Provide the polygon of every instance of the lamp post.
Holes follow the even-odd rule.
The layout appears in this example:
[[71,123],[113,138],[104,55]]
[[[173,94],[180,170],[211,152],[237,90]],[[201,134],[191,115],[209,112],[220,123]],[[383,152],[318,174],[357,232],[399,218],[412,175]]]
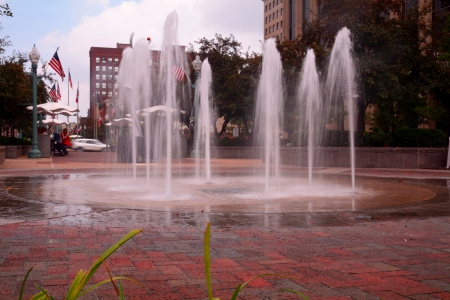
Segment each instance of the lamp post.
[[84,125],[83,129],[84,127],[83,136],[85,139],[86,137],[86,125]]
[[29,53],[29,57],[32,64],[33,83],[33,134],[32,149],[28,154],[28,158],[41,158],[42,155],[38,148],[38,144],[37,123],[37,65],[40,58],[40,54],[39,53],[34,45],[31,52]]
[[195,72],[195,83],[192,88],[195,88],[194,97],[194,138],[193,149],[190,155],[191,159],[196,157],[195,148],[196,150],[196,144],[198,141],[198,131],[199,123],[198,125],[199,101],[199,87],[198,89],[200,73],[202,62],[199,56],[197,55],[195,60],[194,60],[192,64]]

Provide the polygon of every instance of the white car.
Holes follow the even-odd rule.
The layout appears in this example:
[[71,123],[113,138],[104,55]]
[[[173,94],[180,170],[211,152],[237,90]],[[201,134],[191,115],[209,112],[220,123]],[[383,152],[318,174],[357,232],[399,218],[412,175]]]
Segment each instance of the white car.
[[75,139],[71,141],[71,146],[74,150],[81,151],[102,151],[106,148],[106,144],[103,143],[95,139]]

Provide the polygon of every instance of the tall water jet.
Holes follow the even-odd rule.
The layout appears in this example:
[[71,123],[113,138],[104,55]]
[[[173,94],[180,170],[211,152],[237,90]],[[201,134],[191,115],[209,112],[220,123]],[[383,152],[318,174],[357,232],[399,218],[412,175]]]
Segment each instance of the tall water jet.
[[262,71],[258,89],[255,119],[256,138],[258,144],[264,146],[265,176],[265,191],[269,192],[269,185],[271,174],[274,174],[275,178],[279,178],[280,142],[280,131],[282,119],[283,98],[282,85],[282,78],[283,74],[280,53],[277,51],[274,39],[269,39],[264,42],[263,51]]
[[211,177],[210,143],[211,139],[211,127],[212,123],[211,116],[211,107],[210,103],[212,76],[211,68],[207,58],[202,62],[200,85],[200,96],[199,106],[197,109],[198,116],[197,121],[200,124],[195,124],[195,130],[199,130],[196,135],[195,146],[196,170],[196,177],[200,178],[200,156],[204,156],[204,172],[206,180],[210,181]]
[[314,147],[318,146],[319,138],[318,138],[320,122],[319,113],[321,110],[321,97],[319,77],[316,67],[314,50],[309,49],[303,63],[298,90],[297,104],[301,112],[304,112],[304,115],[299,132],[299,141],[303,139],[303,134],[307,134],[308,160],[308,173],[309,185],[312,185],[312,178],[314,159]]
[[[178,40],[177,32],[178,26],[178,18],[175,11],[169,14],[165,22],[163,32],[163,41],[161,49],[161,61],[159,71],[160,79],[158,89],[161,94],[159,95],[163,101],[164,105],[170,108],[177,109],[176,94],[176,82],[173,75],[173,66],[178,63],[179,59],[178,56],[180,56],[177,50]],[[172,135],[173,117],[172,113],[167,112],[165,115],[166,117],[166,137],[165,135],[166,143],[166,194],[170,196],[171,190],[171,182],[172,152],[172,142],[175,142],[175,147],[179,147],[179,142],[176,138],[172,141]]]
[[338,125],[338,129],[344,130],[345,118],[343,113],[336,113],[339,111],[343,111],[347,110],[348,120],[348,125],[350,149],[350,157],[352,188],[355,189],[355,166],[354,143],[354,130],[355,126],[354,105],[354,95],[356,86],[355,81],[355,68],[352,56],[352,43],[350,39],[350,32],[345,26],[337,34],[331,54],[327,77],[326,88],[326,106],[333,109],[335,113],[331,114],[329,110],[328,114]]
[[148,42],[143,39],[137,41],[133,49],[129,48],[125,49],[123,53],[123,58],[121,63],[117,81],[119,88],[122,92],[119,99],[125,105],[131,121],[131,148],[133,167],[133,177],[136,178],[137,146],[137,138],[143,136],[139,120],[136,114],[137,109],[141,108],[145,104],[149,105],[149,100],[151,96],[151,79],[148,67],[149,55]]

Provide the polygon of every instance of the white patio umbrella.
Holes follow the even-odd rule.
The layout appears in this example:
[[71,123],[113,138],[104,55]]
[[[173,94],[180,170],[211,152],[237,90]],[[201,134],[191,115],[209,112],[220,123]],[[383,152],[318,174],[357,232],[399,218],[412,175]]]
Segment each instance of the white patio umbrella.
[[[49,102],[37,105],[37,113],[40,113],[50,115],[56,115],[61,114],[67,116],[71,116],[75,115],[76,112],[79,112],[79,110],[75,108],[62,104],[54,102]],[[33,106],[27,106],[26,109],[31,111],[33,110]]]
[[[42,123],[50,126],[57,125],[65,124],[67,125],[68,123],[64,121],[57,119],[45,119],[47,120],[42,120]],[[40,121],[37,122],[40,123]]]
[[159,116],[163,116],[168,112],[172,113],[179,112],[184,114],[185,112],[181,110],[178,110],[174,108],[162,105],[157,105],[159,106],[155,106],[147,108],[142,109],[137,111],[136,113],[144,116],[154,114],[156,113]]

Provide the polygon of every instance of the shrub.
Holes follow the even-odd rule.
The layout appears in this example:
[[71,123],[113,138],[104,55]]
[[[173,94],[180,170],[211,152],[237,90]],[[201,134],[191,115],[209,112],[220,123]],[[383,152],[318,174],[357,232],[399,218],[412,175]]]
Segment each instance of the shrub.
[[388,133],[383,132],[376,130],[375,131],[367,132],[364,133],[363,142],[364,146],[373,147],[382,147],[391,144],[392,140],[392,136]]
[[391,132],[392,141],[389,144],[390,146],[395,147],[444,147],[446,144],[446,137],[445,133],[439,130],[433,129],[406,128],[405,128],[401,129],[398,129]]
[[4,146],[7,145],[30,145],[33,143],[30,141],[25,139],[21,139],[13,137],[8,137],[0,136],[0,145]]

